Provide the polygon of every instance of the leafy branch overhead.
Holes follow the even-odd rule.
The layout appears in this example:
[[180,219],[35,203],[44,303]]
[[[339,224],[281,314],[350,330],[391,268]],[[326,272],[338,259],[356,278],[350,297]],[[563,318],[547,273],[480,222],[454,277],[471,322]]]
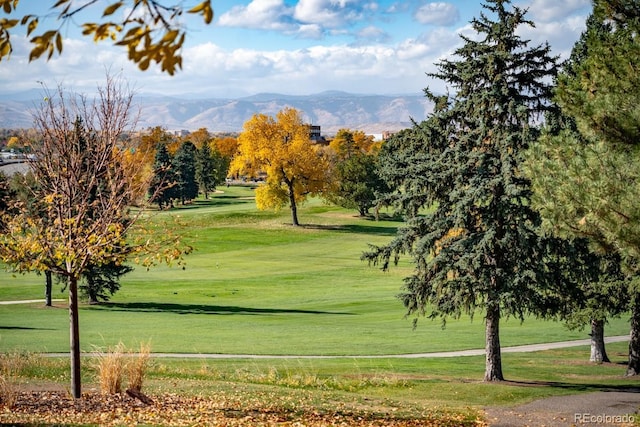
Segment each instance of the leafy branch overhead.
[[[211,24],[214,15],[210,0],[205,0],[188,9],[180,4],[168,6],[157,0],[129,0],[113,2],[104,8],[100,22],[86,22],[81,24],[83,35],[92,37],[96,43],[109,39],[117,46],[121,46],[127,49],[129,59],[138,65],[141,70],[147,70],[152,62],[159,64],[163,72],[173,75],[177,69],[182,69],[182,57],[180,52],[184,43],[186,31],[179,19],[186,13],[200,15],[206,24]],[[71,0],[59,0],[51,7],[52,13],[59,25],[55,28],[38,33],[41,24],[49,15],[20,14],[19,0],[0,0],[0,6],[7,17],[0,18],[0,61],[9,59],[13,50],[11,36],[19,32],[20,27],[24,28],[32,46],[29,57],[30,62],[46,55],[47,60],[52,58],[54,54],[62,55],[63,47],[62,29],[81,12],[95,6],[99,0],[92,0],[79,5]],[[120,19],[115,19],[116,12],[120,12]]]

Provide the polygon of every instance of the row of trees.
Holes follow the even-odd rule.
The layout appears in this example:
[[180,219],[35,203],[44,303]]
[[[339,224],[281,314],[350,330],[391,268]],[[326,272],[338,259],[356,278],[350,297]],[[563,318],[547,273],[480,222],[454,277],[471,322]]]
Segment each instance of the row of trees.
[[636,204],[640,180],[638,82],[640,14],[635,1],[596,0],[587,28],[567,62],[559,66],[546,45],[532,47],[517,35],[520,25],[534,25],[525,18],[527,12],[503,0],[488,0],[480,17],[471,21],[477,36],[464,39],[454,58],[441,61],[432,77],[446,81],[452,92],[441,96],[425,89],[426,96],[435,103],[435,111],[424,121],[392,137],[380,152],[380,173],[391,189],[379,202],[395,207],[407,220],[395,239],[384,246],[373,246],[362,258],[386,269],[404,254],[414,260],[415,272],[407,278],[401,298],[409,314],[445,319],[481,311],[486,325],[486,381],[503,380],[499,327],[501,319],[512,316],[522,320],[528,315],[565,319],[572,326],[592,325],[592,360],[605,361],[603,328],[607,318],[631,310],[632,316],[627,375],[640,373],[640,294],[638,286],[640,216]]
[[181,143],[174,156],[169,151],[167,145],[161,144],[156,150],[155,158],[153,166],[153,176],[149,191],[152,202],[157,203],[160,209],[173,206],[173,200],[179,200],[183,204],[196,198],[202,192],[205,198],[221,184],[225,182],[229,166],[230,158],[223,156],[216,148],[212,150],[209,142],[205,141],[199,149],[190,140]]

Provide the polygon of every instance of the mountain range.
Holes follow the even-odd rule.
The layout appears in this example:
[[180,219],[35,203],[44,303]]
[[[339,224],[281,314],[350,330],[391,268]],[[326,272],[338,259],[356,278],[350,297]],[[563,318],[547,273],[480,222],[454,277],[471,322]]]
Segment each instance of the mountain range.
[[[420,123],[432,110],[433,105],[422,95],[374,95],[356,94],[334,91],[329,91],[311,95],[289,95],[266,93],[235,99],[196,99],[142,95],[134,97],[134,106],[140,108],[141,115],[137,127],[141,129],[160,126],[168,130],[195,130],[206,127],[210,132],[238,132],[242,130],[243,124],[255,114],[260,113],[272,116],[287,106],[302,112],[304,118],[308,123],[321,126],[322,135],[331,135],[341,129],[361,130],[369,134],[377,134],[386,131],[397,131],[411,126],[412,119]],[[31,128],[33,124],[31,113],[42,98],[36,91],[7,95],[0,95],[0,128]]]

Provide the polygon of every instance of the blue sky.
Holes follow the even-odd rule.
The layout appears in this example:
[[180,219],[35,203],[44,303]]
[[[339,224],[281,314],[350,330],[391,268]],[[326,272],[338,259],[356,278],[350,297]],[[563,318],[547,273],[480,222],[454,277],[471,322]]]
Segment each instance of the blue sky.
[[[445,90],[441,82],[432,80],[425,74],[435,71],[434,63],[448,56],[460,43],[460,34],[473,35],[468,22],[482,11],[481,1],[469,0],[431,1],[416,0],[214,0],[215,20],[209,27],[193,16],[182,23],[188,28],[187,41],[183,51],[183,69],[171,78],[153,67],[143,73],[127,60],[125,49],[111,46],[107,41],[95,45],[91,39],[80,37],[78,29],[72,25],[64,28],[65,48],[62,56],[28,63],[28,46],[23,36],[13,36],[14,50],[10,60],[0,62],[0,94],[39,88],[42,81],[51,88],[61,84],[66,88],[82,92],[91,91],[104,80],[105,70],[121,71],[138,93],[202,97],[236,97],[265,92],[273,92],[297,95],[311,94],[329,90],[376,94],[419,94],[427,86],[435,90]],[[521,27],[520,35],[535,45],[549,41],[554,54],[566,57],[582,31],[591,8],[591,0],[512,0],[513,4],[528,10],[527,18],[535,22],[537,28]],[[29,10],[36,2],[22,1],[18,10],[27,13],[47,14],[39,0],[37,10]],[[101,1],[85,17],[98,19],[103,8],[113,1]],[[58,24],[53,17],[41,21],[42,28]],[[198,0],[184,0],[188,7]]]

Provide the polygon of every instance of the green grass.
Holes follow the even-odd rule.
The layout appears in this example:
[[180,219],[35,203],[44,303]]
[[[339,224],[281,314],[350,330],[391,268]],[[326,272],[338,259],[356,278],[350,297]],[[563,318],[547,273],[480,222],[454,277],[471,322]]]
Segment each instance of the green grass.
[[[161,266],[146,270],[140,267],[123,279],[121,289],[108,304],[80,306],[81,346],[86,351],[115,345],[121,341],[131,349],[149,341],[153,352],[283,355],[335,355],[346,356],[387,355],[484,348],[484,326],[481,312],[473,318],[450,319],[444,329],[439,322],[421,318],[415,331],[396,295],[401,291],[402,281],[413,269],[406,259],[386,273],[359,260],[368,245],[389,242],[400,223],[389,219],[375,221],[357,217],[355,212],[327,206],[315,199],[299,210],[301,227],[291,227],[288,209],[277,213],[256,211],[250,187],[230,187],[212,199],[152,216],[149,221],[169,221],[179,216],[181,231],[196,250],[186,258],[186,268]],[[414,412],[428,406],[475,407],[490,404],[510,405],[546,396],[633,386],[633,380],[623,378],[627,344],[618,342],[607,347],[616,364],[590,365],[586,347],[525,354],[503,354],[504,375],[515,382],[497,385],[481,383],[485,363],[482,357],[439,359],[360,358],[321,359],[244,359],[204,360],[155,359],[148,377],[151,392],[171,391],[202,394],[225,390],[296,396],[311,405],[328,408],[337,402]],[[0,352],[68,352],[68,314],[65,302],[57,302],[52,309],[40,304],[0,305]],[[513,318],[501,324],[501,343],[505,346],[588,338],[587,331],[570,331],[561,323],[530,318],[521,323]],[[44,276],[15,274],[0,271],[0,300],[43,299]],[[22,376],[30,381],[68,382],[67,359],[45,359]],[[627,318],[611,319],[606,335],[627,335]],[[91,363],[82,365],[85,383],[94,379]],[[66,299],[66,293],[54,286],[54,298]]]
[[[152,221],[163,221],[176,216],[184,227],[181,231],[196,250],[186,258],[187,268],[160,266],[147,270],[140,267],[123,279],[121,289],[108,304],[81,307],[80,317],[82,349],[113,345],[121,341],[130,346],[150,340],[154,352],[326,355],[382,355],[482,348],[484,344],[482,313],[473,319],[449,320],[444,330],[439,322],[422,318],[414,331],[396,295],[401,291],[402,279],[412,271],[408,259],[386,273],[359,260],[368,245],[389,242],[400,222],[374,221],[357,217],[354,212],[324,205],[316,199],[301,208],[300,213],[301,228],[291,227],[288,209],[278,213],[256,211],[250,187],[230,187],[209,200],[155,215]],[[62,301],[53,308],[45,308],[40,304],[0,306],[0,351],[12,350],[62,352],[68,350],[68,316]],[[511,318],[503,323],[501,330],[503,346],[586,338],[586,331],[568,331],[561,323],[528,319],[523,323]],[[33,274],[17,276],[3,271],[0,275],[0,300],[42,299],[44,277]],[[627,319],[613,319],[607,330],[608,335],[627,334]],[[54,298],[67,298],[56,285]]]

